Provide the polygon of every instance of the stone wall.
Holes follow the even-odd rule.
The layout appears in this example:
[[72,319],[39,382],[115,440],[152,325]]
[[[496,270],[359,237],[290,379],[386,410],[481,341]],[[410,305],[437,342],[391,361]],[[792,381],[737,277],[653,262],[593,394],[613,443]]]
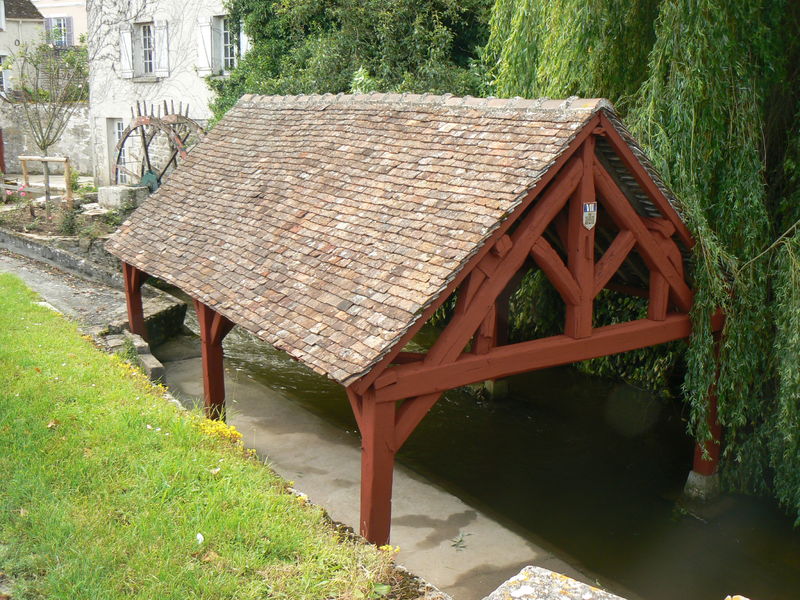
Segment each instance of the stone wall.
[[[89,120],[87,104],[81,104],[72,116],[59,142],[49,150],[51,156],[68,156],[72,163],[73,168],[86,175],[93,174]],[[22,107],[0,103],[0,128],[2,128],[7,173],[21,173],[18,155],[40,155],[40,151],[36,146],[27,128]],[[36,174],[42,173],[42,163],[29,162],[29,172]],[[63,165],[59,163],[50,163],[51,173],[63,174]]]
[[99,282],[112,287],[123,288],[120,261],[105,251],[103,245],[106,239],[100,238],[96,240],[82,242],[76,238],[19,233],[0,228],[0,247],[29,258],[50,264],[58,268]]

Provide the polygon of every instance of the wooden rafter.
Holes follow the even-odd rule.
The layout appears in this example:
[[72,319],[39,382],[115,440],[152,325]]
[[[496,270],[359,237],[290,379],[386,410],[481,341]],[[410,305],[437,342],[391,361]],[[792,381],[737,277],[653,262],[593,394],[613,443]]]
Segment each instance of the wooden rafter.
[[663,252],[661,244],[630,205],[603,167],[599,162],[595,162],[594,177],[597,188],[604,201],[603,206],[609,212],[620,227],[629,230],[635,237],[640,254],[651,271],[655,270],[660,272],[665,278],[674,294],[676,302],[682,311],[688,312],[692,305],[692,292],[675,266]]
[[635,245],[635,236],[628,230],[624,230],[619,232],[610,245],[596,264],[594,268],[594,295],[596,296],[608,283],[621,266]]
[[664,194],[636,157],[628,144],[617,131],[614,125],[606,115],[601,113],[600,118],[600,125],[604,136],[636,181],[663,215],[673,224],[680,239],[688,248],[693,247],[694,241],[686,226],[672,207]]

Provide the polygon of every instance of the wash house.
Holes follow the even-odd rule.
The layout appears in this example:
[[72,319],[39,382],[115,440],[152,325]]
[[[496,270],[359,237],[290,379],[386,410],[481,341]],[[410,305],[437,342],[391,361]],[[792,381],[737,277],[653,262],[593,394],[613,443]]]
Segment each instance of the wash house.
[[[606,101],[595,99],[543,100],[457,98],[448,96],[374,94],[351,96],[243,97],[163,186],[142,205],[109,241],[106,247],[123,261],[130,324],[133,331],[145,334],[140,288],[147,276],[159,277],[194,297],[201,330],[205,407],[209,417],[224,418],[223,338],[236,324],[345,387],[362,436],[361,533],[377,545],[389,541],[394,455],[446,389],[663,343],[689,336],[693,296],[685,262],[693,242],[670,193]],[[508,301],[524,272],[539,268],[563,299],[565,316],[561,335],[508,344]],[[648,299],[647,318],[604,326],[594,323],[595,298],[603,288]],[[427,353],[408,352],[405,347],[436,310],[454,297],[453,315]],[[694,475],[711,477],[716,469],[719,445],[712,440],[695,452]],[[719,437],[710,393],[712,431]],[[712,326],[718,332],[722,318],[714,318]]]

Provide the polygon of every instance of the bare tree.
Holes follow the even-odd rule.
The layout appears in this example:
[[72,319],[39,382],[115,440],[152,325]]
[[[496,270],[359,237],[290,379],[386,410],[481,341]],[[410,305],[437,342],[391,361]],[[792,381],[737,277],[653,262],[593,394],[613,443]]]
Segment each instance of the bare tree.
[[[34,45],[24,45],[8,60],[14,72],[14,85],[1,97],[8,103],[20,107],[22,115],[35,144],[43,156],[47,156],[50,148],[58,142],[75,112],[88,97],[88,71],[86,47],[82,45],[69,48],[59,48],[45,41]],[[46,217],[49,221],[52,217],[49,178],[49,166],[46,160],[43,164],[45,192]]]

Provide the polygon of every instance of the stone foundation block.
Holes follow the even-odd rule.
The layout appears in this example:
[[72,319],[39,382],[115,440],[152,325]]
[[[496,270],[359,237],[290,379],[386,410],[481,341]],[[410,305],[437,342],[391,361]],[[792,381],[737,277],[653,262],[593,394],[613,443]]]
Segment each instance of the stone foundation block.
[[695,500],[707,501],[716,498],[720,492],[719,474],[707,475],[702,475],[692,470],[688,475],[684,490],[684,495],[688,498]]
[[156,382],[163,381],[164,377],[164,368],[161,362],[156,359],[152,354],[139,354],[137,360],[138,363],[150,380]]
[[145,186],[131,186],[120,185],[116,186],[110,186],[100,187],[98,191],[98,202],[101,207],[109,209],[118,210],[127,207],[138,207],[149,195],[149,189]]
[[620,597],[552,571],[539,567],[527,566],[517,575],[507,581],[483,600],[625,600]]

